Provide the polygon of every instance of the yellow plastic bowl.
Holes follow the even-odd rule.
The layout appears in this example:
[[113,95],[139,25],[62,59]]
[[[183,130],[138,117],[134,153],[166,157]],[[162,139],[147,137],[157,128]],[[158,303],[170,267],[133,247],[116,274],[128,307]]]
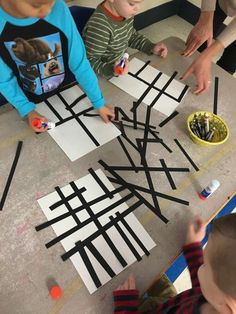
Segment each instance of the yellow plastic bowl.
[[[193,142],[202,146],[213,146],[222,144],[228,139],[229,135],[229,130],[227,124],[218,116],[210,112],[205,111],[201,111],[197,112],[191,113],[187,120],[187,125],[188,131]],[[195,114],[200,115],[198,114],[204,115],[206,112],[209,116],[209,120],[210,126],[214,126],[216,129],[213,136],[211,141],[209,142],[202,139],[195,135],[192,131],[190,127],[190,124],[193,119]]]

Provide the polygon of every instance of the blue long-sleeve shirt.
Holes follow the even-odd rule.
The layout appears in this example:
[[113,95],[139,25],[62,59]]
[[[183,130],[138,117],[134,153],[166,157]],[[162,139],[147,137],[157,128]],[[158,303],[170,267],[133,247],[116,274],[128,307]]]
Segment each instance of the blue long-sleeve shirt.
[[35,103],[40,102],[56,93],[57,90],[69,82],[70,71],[72,72],[83,90],[87,95],[96,110],[106,104],[99,87],[97,78],[87,59],[84,45],[69,10],[63,0],[56,0],[56,1],[49,15],[43,19],[33,18],[16,18],[9,15],[0,7],[0,91],[4,96],[19,112],[21,116],[25,116],[31,111],[35,109]]

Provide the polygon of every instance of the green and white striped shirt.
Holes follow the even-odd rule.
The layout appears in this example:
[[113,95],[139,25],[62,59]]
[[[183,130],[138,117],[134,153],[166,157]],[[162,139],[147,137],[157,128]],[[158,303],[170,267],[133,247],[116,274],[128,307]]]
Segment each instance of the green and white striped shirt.
[[101,4],[96,9],[84,28],[83,35],[87,52],[87,56],[93,68],[97,74],[109,79],[114,75],[114,63],[119,60],[129,47],[142,51],[148,54],[152,54],[152,49],[155,44],[135,30],[133,26],[133,18],[121,20],[117,20],[112,17]]

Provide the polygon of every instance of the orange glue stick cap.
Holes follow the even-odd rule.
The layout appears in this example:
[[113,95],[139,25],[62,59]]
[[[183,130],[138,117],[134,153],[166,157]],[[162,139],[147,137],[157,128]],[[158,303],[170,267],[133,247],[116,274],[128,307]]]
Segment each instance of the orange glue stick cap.
[[36,119],[33,119],[31,123],[32,127],[39,128],[40,128],[42,124],[40,119],[34,118]]
[[62,295],[62,291],[60,287],[58,286],[53,286],[50,291],[50,294],[53,299],[58,300]]
[[117,67],[116,65],[115,72],[116,74],[121,75],[124,71],[124,67],[118,65]]

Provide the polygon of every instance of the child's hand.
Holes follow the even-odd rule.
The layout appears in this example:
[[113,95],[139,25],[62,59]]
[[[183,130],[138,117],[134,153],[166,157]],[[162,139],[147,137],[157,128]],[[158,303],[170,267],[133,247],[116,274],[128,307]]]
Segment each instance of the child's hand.
[[37,127],[32,126],[32,122],[34,119],[38,119],[44,122],[48,123],[48,120],[37,112],[38,111],[32,110],[34,111],[29,112],[28,117],[28,122],[31,128],[36,132],[43,132],[47,131],[48,128],[47,127],[43,127],[43,126],[39,128]]
[[186,239],[186,243],[184,244],[188,244],[196,242],[201,242],[203,239],[205,235],[206,229],[206,224],[200,217],[196,216],[193,221],[189,222]]
[[153,54],[157,55],[164,58],[167,56],[168,52],[168,50],[165,44],[161,43],[157,43],[153,48],[152,53],[153,51]]
[[115,113],[114,112],[109,106],[105,105],[103,107],[98,110],[99,114],[104,121],[106,123],[107,123],[111,120],[113,121],[115,117]]
[[135,278],[133,274],[130,274],[126,281],[121,285],[117,287],[116,291],[121,290],[135,290],[136,288]]

